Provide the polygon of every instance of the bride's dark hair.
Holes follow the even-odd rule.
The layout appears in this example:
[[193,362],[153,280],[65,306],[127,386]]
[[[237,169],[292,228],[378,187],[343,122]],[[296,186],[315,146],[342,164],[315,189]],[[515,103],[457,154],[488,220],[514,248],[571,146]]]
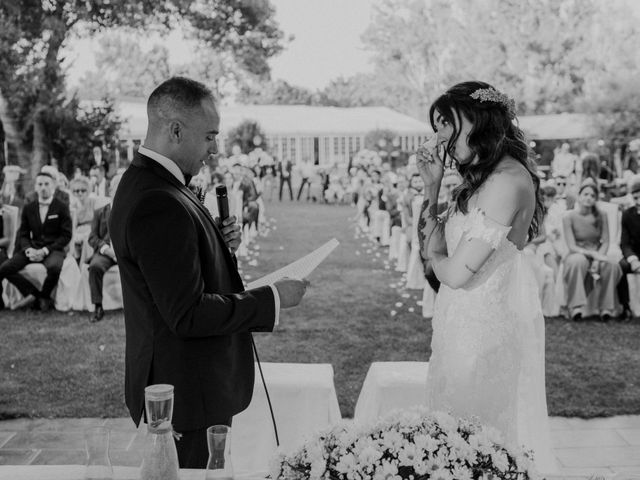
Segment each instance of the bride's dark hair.
[[456,165],[463,180],[454,192],[456,208],[464,213],[468,212],[468,201],[477,190],[494,171],[501,160],[508,155],[521,163],[530,173],[535,188],[536,204],[532,222],[528,230],[529,240],[537,236],[544,213],[544,207],[540,190],[540,180],[536,173],[536,167],[522,131],[515,122],[514,106],[507,101],[507,96],[501,96],[501,102],[494,99],[482,101],[471,96],[475,91],[487,89],[495,90],[490,84],[478,81],[470,81],[457,84],[449,89],[431,105],[429,113],[431,126],[436,130],[435,119],[436,111],[451,124],[454,130],[446,148],[445,159],[450,153],[460,135],[461,115],[465,116],[473,125],[467,140],[470,149],[478,156],[478,162]]

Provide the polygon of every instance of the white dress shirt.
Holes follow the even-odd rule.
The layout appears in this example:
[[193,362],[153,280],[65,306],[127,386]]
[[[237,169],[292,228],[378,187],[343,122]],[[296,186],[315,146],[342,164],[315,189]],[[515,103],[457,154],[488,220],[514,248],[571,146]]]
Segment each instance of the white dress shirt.
[[[141,145],[138,150],[139,153],[155,161],[172,174],[181,184],[185,184],[185,178],[183,173],[175,162],[167,157],[161,154],[151,150]],[[279,325],[280,303],[280,297],[277,288],[273,285],[269,285],[273,293],[275,308],[275,326]]]
[[45,221],[47,216],[48,210],[52,202],[53,198],[54,197],[50,197],[50,198],[46,200],[42,200],[38,199],[39,207],[39,213],[42,225]]

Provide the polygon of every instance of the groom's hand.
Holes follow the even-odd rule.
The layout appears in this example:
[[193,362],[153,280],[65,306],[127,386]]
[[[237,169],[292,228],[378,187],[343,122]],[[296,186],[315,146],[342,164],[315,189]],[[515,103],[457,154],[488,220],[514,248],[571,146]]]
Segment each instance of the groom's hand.
[[275,282],[274,284],[278,291],[280,298],[280,307],[284,309],[293,307],[299,304],[306,291],[306,289],[309,284],[308,280],[300,280],[288,278],[284,278]]
[[241,228],[236,222],[236,216],[230,216],[221,222],[219,217],[215,218],[216,223],[220,228],[226,243],[231,252],[234,253],[236,252],[241,242]]

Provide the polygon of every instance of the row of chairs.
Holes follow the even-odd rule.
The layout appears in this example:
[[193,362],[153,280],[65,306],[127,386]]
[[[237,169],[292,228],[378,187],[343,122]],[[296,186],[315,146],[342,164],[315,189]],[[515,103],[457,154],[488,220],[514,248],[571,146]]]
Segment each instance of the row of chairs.
[[[417,236],[414,232],[410,248],[407,243],[406,236],[402,231],[402,227],[391,227],[389,212],[382,210],[376,210],[371,213],[370,235],[375,238],[379,238],[381,245],[389,247],[389,260],[396,260],[396,271],[406,272],[406,288],[423,290],[423,317],[429,317],[433,316],[433,304],[436,294],[425,280],[422,264],[419,258]],[[567,299],[563,276],[562,263],[555,279],[552,273],[539,264],[535,258],[529,257],[536,271],[541,292],[541,298],[544,316],[552,317],[559,316],[567,304]],[[612,260],[617,262],[623,257],[620,245],[621,231],[621,212],[617,204],[598,200],[597,207],[607,215],[608,221],[610,243],[608,255]],[[630,308],[635,316],[640,316],[640,275],[631,274],[626,276],[629,284],[630,298]],[[588,304],[585,309],[585,316],[598,314],[598,304],[597,291],[593,290],[588,298]],[[413,226],[417,225],[420,206],[419,198],[412,204],[413,216]]]
[[[75,310],[92,312],[95,308],[91,301],[89,285],[89,277],[88,264],[82,260],[91,256],[91,248],[85,241],[80,263],[69,253],[64,261],[57,286],[52,293],[52,298],[56,310],[61,311]],[[118,266],[114,265],[105,273],[103,285],[103,309],[108,310],[122,309],[122,291]],[[33,263],[26,266],[20,273],[36,287],[40,290],[46,277],[46,269],[41,263]],[[11,232],[10,233],[11,242],[8,249],[8,255],[11,256],[15,247],[15,234],[19,226],[19,207],[4,205],[5,213],[9,215]],[[23,297],[19,290],[7,281],[3,279],[3,298],[5,305],[9,308],[13,308]],[[110,200],[105,197],[99,197],[96,201],[96,208],[101,208]]]
[[[59,311],[67,311],[72,310],[93,312],[95,307],[91,301],[88,264],[84,261],[90,258],[93,252],[88,243],[84,242],[79,262],[69,253],[64,261],[58,283],[52,294],[55,309]],[[122,290],[118,266],[114,265],[105,274],[103,284],[103,309],[108,310],[116,310],[123,308],[122,295]],[[46,271],[43,264],[28,264],[20,273],[40,290],[46,276]],[[3,284],[3,298],[5,305],[9,308],[14,307],[23,297],[19,290],[4,279]],[[14,206],[4,206],[5,210],[9,216],[11,229],[10,236],[12,240],[8,250],[8,256],[12,255],[15,245],[15,234],[18,228],[19,217],[19,208]],[[255,226],[245,225],[242,232],[242,242],[237,253],[239,258],[244,258],[248,253],[247,246],[258,236]],[[242,191],[232,190],[230,197],[230,214],[241,220],[243,210]],[[218,216],[215,196],[211,196],[209,201],[204,203],[214,217]],[[97,197],[94,208],[98,209],[109,203],[109,197]],[[264,202],[260,198],[260,222],[266,222]],[[74,220],[74,232],[76,223]]]

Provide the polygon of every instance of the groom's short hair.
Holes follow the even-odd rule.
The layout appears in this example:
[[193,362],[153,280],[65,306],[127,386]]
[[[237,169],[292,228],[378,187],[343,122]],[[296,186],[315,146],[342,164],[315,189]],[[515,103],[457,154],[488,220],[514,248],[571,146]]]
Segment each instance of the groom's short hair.
[[209,98],[213,100],[214,96],[211,90],[203,84],[197,81],[184,77],[177,76],[169,79],[158,86],[151,94],[147,103],[147,112],[150,121],[157,120],[164,120],[172,118],[177,114],[186,114],[190,111],[200,106],[203,99]]

